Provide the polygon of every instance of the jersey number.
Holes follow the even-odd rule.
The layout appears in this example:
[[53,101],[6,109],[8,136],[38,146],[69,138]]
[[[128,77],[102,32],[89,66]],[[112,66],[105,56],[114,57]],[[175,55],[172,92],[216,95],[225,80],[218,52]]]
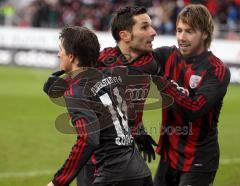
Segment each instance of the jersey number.
[[124,101],[119,93],[119,91],[116,86],[113,90],[113,93],[117,100],[116,101],[117,104],[115,108],[113,107],[113,103],[108,93],[106,93],[99,97],[101,101],[104,105],[106,107],[108,107],[108,109],[111,114],[113,124],[117,133],[117,137],[115,141],[117,145],[128,145],[132,143],[132,137],[129,130],[128,123],[128,119],[126,114],[127,112],[127,105],[125,101],[125,99]]

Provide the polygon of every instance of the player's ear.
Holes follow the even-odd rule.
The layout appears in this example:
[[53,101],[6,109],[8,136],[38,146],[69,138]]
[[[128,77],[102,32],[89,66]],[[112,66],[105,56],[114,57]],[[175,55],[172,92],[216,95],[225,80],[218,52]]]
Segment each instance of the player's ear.
[[207,32],[203,32],[203,38],[205,41],[208,37],[208,33]]
[[68,56],[70,62],[73,63],[75,58],[75,57],[71,52]]
[[121,39],[122,40],[126,42],[130,41],[131,39],[131,33],[129,31],[125,30],[122,31],[121,32],[120,30],[119,35]]

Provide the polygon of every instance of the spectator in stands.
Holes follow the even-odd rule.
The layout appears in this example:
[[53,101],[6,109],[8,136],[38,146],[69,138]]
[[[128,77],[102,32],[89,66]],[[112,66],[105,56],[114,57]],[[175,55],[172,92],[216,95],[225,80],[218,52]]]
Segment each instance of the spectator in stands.
[[[29,4],[22,9],[15,11],[9,11],[15,14],[14,20],[10,23],[14,25],[25,26],[59,28],[66,25],[71,25],[86,26],[97,31],[108,31],[109,29],[111,14],[121,7],[126,6],[138,5],[139,6],[146,6],[153,21],[153,25],[159,34],[174,34],[176,29],[175,26],[176,16],[183,7],[191,3],[199,3],[203,4],[207,7],[214,19],[215,23],[221,32],[227,32],[223,34],[220,32],[219,37],[229,37],[229,33],[236,36],[235,38],[240,37],[236,35],[240,34],[240,0],[231,0],[227,1],[217,0],[142,0],[138,1],[136,0],[132,1],[128,0],[108,0],[104,1],[90,0],[32,0]],[[4,22],[5,18],[9,17],[9,14],[4,14],[1,10],[0,15],[0,24],[6,24]],[[3,7],[5,3],[9,2],[5,0],[4,3],[0,3],[0,10],[7,9]]]

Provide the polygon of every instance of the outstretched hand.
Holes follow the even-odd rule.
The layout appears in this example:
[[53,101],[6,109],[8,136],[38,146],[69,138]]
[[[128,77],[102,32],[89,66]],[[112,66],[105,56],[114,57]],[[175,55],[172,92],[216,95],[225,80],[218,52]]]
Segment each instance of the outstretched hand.
[[143,157],[146,162],[147,158],[149,163],[153,160],[151,159],[155,160],[155,154],[154,147],[152,146],[157,146],[156,142],[153,139],[150,135],[146,134],[140,134],[142,135],[138,135],[135,137],[135,141],[141,154],[143,154]]

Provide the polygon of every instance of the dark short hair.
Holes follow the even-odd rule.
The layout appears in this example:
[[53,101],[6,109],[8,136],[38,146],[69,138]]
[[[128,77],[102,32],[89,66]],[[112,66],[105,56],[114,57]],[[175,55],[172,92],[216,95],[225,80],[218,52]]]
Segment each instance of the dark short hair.
[[59,38],[62,42],[64,48],[66,52],[66,54],[72,54],[79,59],[80,63],[78,66],[87,67],[92,67],[96,66],[100,50],[100,45],[97,37],[92,31],[85,27],[75,26],[68,26],[64,28],[63,28],[60,34]]
[[134,19],[133,18],[134,16],[147,13],[147,12],[146,8],[142,7],[123,7],[125,8],[120,8],[113,17],[112,20],[111,25],[111,29],[112,35],[116,42],[119,42],[120,40],[119,32],[123,30],[126,30],[131,31],[133,26],[135,23]]

